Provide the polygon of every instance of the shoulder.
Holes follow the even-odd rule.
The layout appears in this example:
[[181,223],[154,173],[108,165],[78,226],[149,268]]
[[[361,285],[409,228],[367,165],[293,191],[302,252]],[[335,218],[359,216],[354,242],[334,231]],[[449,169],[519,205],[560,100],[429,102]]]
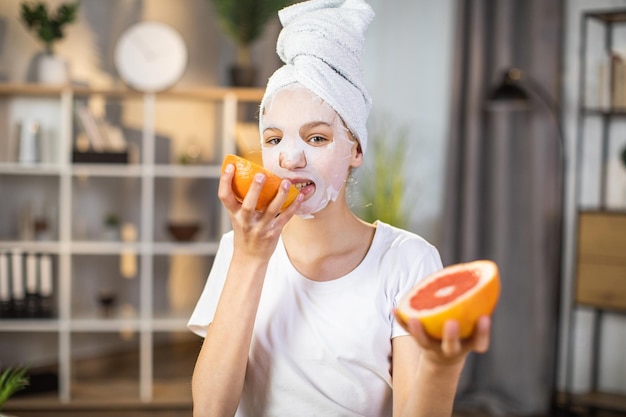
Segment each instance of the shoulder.
[[377,224],[378,249],[382,251],[384,255],[409,256],[413,261],[425,257],[435,257],[439,260],[439,254],[436,247],[418,234],[378,221]]
[[384,274],[383,278],[391,292],[397,295],[407,291],[421,279],[443,268],[439,252],[435,246],[422,237],[412,232],[389,225],[378,221],[375,243],[373,249],[378,269]]

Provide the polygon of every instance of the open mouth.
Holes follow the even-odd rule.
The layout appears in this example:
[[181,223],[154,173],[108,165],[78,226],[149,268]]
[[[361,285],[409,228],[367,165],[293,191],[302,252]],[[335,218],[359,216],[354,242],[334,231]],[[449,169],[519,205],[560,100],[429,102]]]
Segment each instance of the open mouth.
[[313,182],[309,181],[305,182],[301,182],[295,183],[293,185],[300,191],[301,191],[306,187],[310,185],[313,185]]
[[315,184],[313,181],[297,179],[291,183],[305,196],[311,194],[315,189]]

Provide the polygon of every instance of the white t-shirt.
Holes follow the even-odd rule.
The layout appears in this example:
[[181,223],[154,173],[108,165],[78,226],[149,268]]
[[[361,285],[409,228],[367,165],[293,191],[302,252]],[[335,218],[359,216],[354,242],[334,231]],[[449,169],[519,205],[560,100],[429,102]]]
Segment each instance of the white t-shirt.
[[[281,239],[269,263],[256,318],[243,394],[236,417],[277,416],[391,416],[392,404],[391,373],[391,338],[407,334],[395,321],[392,312],[402,296],[424,277],[442,267],[438,251],[421,237],[378,221],[374,238],[366,257],[353,271],[340,278],[324,282],[312,281],[298,273],[289,260]],[[204,337],[208,326],[212,321],[233,251],[233,236],[231,232],[224,235],[207,282],[188,324],[189,329]]]

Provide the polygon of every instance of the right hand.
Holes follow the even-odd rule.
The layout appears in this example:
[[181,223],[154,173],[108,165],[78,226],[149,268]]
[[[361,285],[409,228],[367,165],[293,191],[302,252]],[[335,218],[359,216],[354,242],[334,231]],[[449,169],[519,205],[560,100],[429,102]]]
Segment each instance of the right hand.
[[287,209],[280,213],[281,207],[286,199],[291,183],[287,180],[283,180],[277,194],[265,211],[261,212],[256,210],[256,204],[266,178],[262,173],[256,174],[247,194],[241,204],[236,198],[232,190],[232,182],[235,171],[234,165],[229,164],[221,175],[218,190],[218,196],[229,213],[230,218],[234,233],[234,251],[241,255],[267,261],[274,251],[283,228],[299,208],[303,198],[301,193]]

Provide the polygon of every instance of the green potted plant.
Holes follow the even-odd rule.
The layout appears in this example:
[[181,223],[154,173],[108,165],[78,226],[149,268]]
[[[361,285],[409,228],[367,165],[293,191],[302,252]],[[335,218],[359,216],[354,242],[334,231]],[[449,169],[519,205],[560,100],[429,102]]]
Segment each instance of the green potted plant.
[[[26,375],[27,367],[22,366],[18,367],[7,367],[0,375],[0,411],[3,409],[6,402],[14,393],[28,386],[30,381],[28,376]],[[0,417],[4,414],[0,413]]]
[[235,42],[237,49],[236,60],[230,69],[231,81],[234,86],[253,86],[256,73],[256,69],[251,62],[250,47],[262,34],[265,27],[269,20],[277,15],[277,11],[290,4],[295,0],[212,0],[220,24],[225,33]]
[[64,3],[60,5],[54,10],[49,10],[46,4],[42,2],[33,3],[26,1],[21,4],[20,14],[21,20],[25,25],[29,31],[33,32],[38,39],[43,43],[45,52],[37,57],[37,78],[39,82],[47,84],[57,84],[67,82],[67,66],[66,62],[54,53],[54,46],[56,42],[64,38],[64,30],[65,26],[75,21],[77,14],[79,5],[78,1],[73,3]]
[[103,221],[104,227],[105,239],[111,241],[115,241],[119,240],[120,226],[120,219],[116,213],[111,212],[106,214]]
[[413,201],[406,201],[414,197],[406,191],[414,191],[414,187],[409,186],[405,173],[407,157],[408,136],[406,131],[401,129],[397,131],[386,125],[381,125],[374,128],[369,140],[369,149],[363,166],[359,168],[355,174],[357,185],[358,198],[354,208],[356,213],[365,220],[371,222],[378,220],[397,227],[405,228],[409,227],[409,214],[407,209]]

